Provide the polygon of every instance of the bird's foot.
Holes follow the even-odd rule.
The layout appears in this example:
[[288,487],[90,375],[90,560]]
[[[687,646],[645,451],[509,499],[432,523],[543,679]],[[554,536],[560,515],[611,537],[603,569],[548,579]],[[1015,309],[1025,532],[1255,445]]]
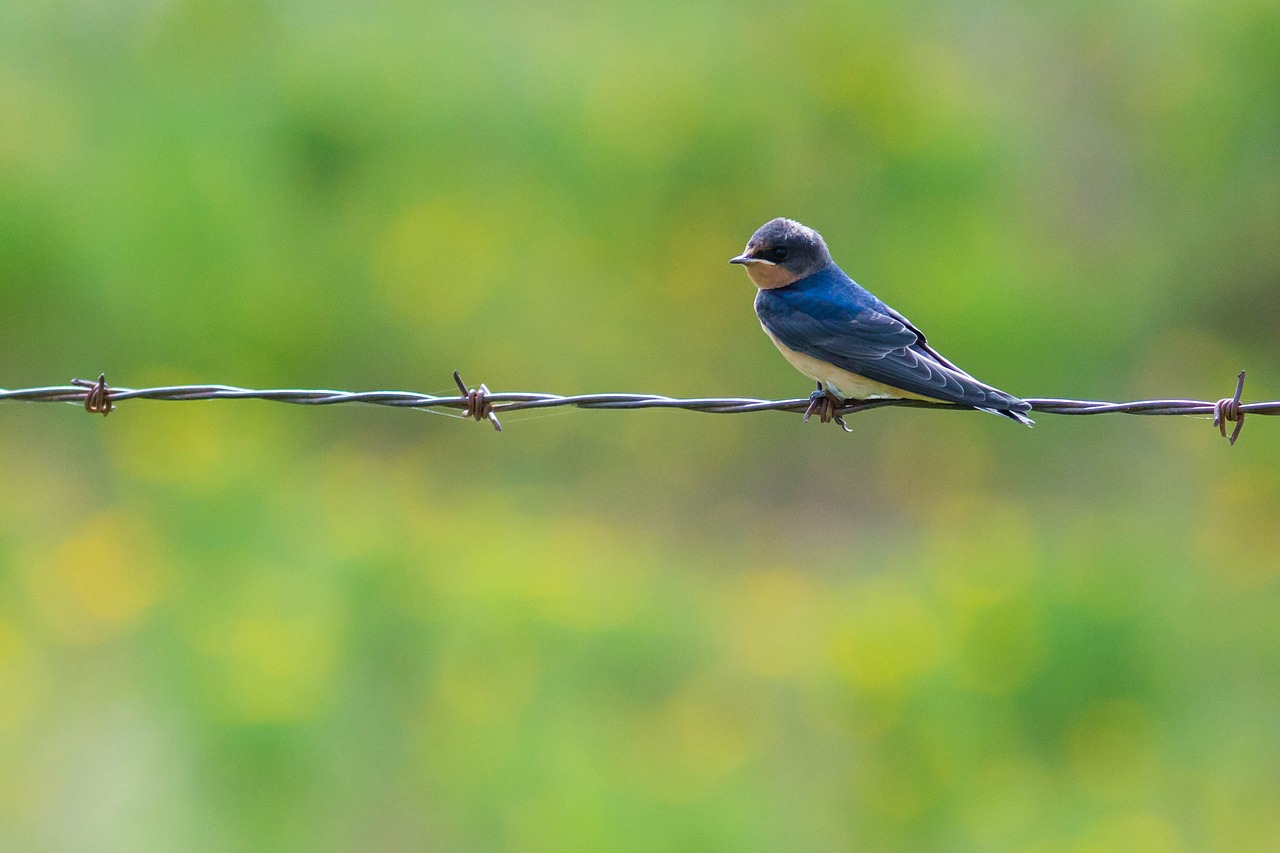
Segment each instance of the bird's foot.
[[817,413],[821,423],[827,423],[833,421],[847,432],[852,432],[841,415],[836,412],[844,401],[827,390],[820,383],[818,389],[810,395],[810,403],[804,414],[804,421],[808,422],[812,414]]

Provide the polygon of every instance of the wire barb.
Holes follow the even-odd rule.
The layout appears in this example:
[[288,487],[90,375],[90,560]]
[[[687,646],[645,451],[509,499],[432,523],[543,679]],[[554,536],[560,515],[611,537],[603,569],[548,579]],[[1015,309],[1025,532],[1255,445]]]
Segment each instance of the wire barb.
[[1217,401],[1214,405],[1214,413],[1213,424],[1219,428],[1222,437],[1227,437],[1226,425],[1228,421],[1235,422],[1236,426],[1229,437],[1229,444],[1233,446],[1240,434],[1244,423],[1245,412],[1241,408],[1241,397],[1245,380],[1245,371],[1241,370],[1237,378],[1237,386],[1233,398],[1224,398]]
[[99,413],[105,416],[109,415],[114,408],[110,395],[110,390],[105,379],[105,373],[101,373],[96,382],[78,379],[70,380],[73,385],[90,389],[84,396],[84,409],[90,413]]
[[490,392],[483,383],[476,389],[468,389],[461,377],[459,371],[454,370],[453,378],[461,393],[464,404],[464,412],[466,416],[473,418],[477,421],[489,420],[496,431],[501,432],[502,427],[494,411],[493,404],[487,399]]

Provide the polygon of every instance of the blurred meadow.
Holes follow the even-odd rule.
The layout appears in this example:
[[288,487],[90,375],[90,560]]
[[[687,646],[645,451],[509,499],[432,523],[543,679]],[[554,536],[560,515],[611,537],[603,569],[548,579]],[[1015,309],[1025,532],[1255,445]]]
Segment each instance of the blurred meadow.
[[[1042,417],[1031,431],[990,415],[898,409],[853,416],[853,435],[778,413],[566,412],[507,416],[504,432],[431,413],[352,407],[306,409],[259,402],[130,403],[105,420],[59,405],[0,404],[0,851],[1276,850],[1280,821],[1280,422],[1254,417],[1233,449],[1202,418]],[[0,4],[0,387],[20,388],[98,375],[130,387],[182,382],[447,392],[452,369],[495,390],[796,397],[811,390],[760,332],[743,270],[725,264],[764,220],[785,214],[821,230],[847,272],[919,324],[944,354],[1012,394],[1115,400],[1227,396],[1245,367],[1249,400],[1280,399],[1280,7],[1272,0],[1063,4],[907,2],[303,3],[260,0]]]

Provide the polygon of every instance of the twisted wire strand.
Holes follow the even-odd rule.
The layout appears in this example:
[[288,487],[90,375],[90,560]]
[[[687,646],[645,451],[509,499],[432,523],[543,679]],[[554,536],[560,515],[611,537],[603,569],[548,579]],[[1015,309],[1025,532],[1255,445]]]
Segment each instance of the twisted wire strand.
[[[661,395],[632,393],[606,393],[571,395],[518,392],[490,392],[484,385],[471,389],[454,373],[460,395],[446,396],[397,390],[347,391],[328,389],[251,389],[219,384],[172,385],[138,389],[108,386],[103,375],[96,382],[76,379],[71,384],[8,390],[0,388],[0,402],[58,402],[82,404],[89,412],[106,414],[123,401],[138,399],[177,401],[229,399],[254,399],[302,405],[366,404],[405,408],[457,410],[477,420],[487,420],[500,431],[497,415],[510,412],[561,407],[588,409],[674,409],[717,414],[735,414],[765,411],[806,412],[812,401],[808,398],[773,400],[744,397],[675,398]],[[1226,437],[1226,422],[1236,422],[1232,443],[1239,434],[1245,414],[1280,415],[1280,401],[1241,403],[1244,372],[1239,375],[1235,396],[1214,402],[1182,399],[1113,402],[1051,398],[1024,398],[1036,414],[1091,415],[1120,413],[1147,416],[1184,415],[1212,416]],[[878,399],[848,402],[835,411],[842,415],[891,406],[973,411],[970,407],[941,402],[901,399]]]

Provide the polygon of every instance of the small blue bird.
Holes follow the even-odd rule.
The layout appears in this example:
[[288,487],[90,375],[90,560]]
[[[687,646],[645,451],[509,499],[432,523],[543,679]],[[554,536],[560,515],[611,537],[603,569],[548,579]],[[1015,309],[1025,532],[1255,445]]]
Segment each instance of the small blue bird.
[[849,399],[902,398],[949,402],[1000,415],[1029,426],[1034,422],[1024,415],[1032,405],[975,379],[932,349],[925,337],[910,321],[852,280],[832,259],[824,240],[816,231],[790,219],[776,218],[756,230],[743,253],[728,262],[743,265],[758,290],[754,306],[765,332],[791,364],[818,383],[805,418],[817,410],[823,423],[833,419],[845,426],[835,410]]

